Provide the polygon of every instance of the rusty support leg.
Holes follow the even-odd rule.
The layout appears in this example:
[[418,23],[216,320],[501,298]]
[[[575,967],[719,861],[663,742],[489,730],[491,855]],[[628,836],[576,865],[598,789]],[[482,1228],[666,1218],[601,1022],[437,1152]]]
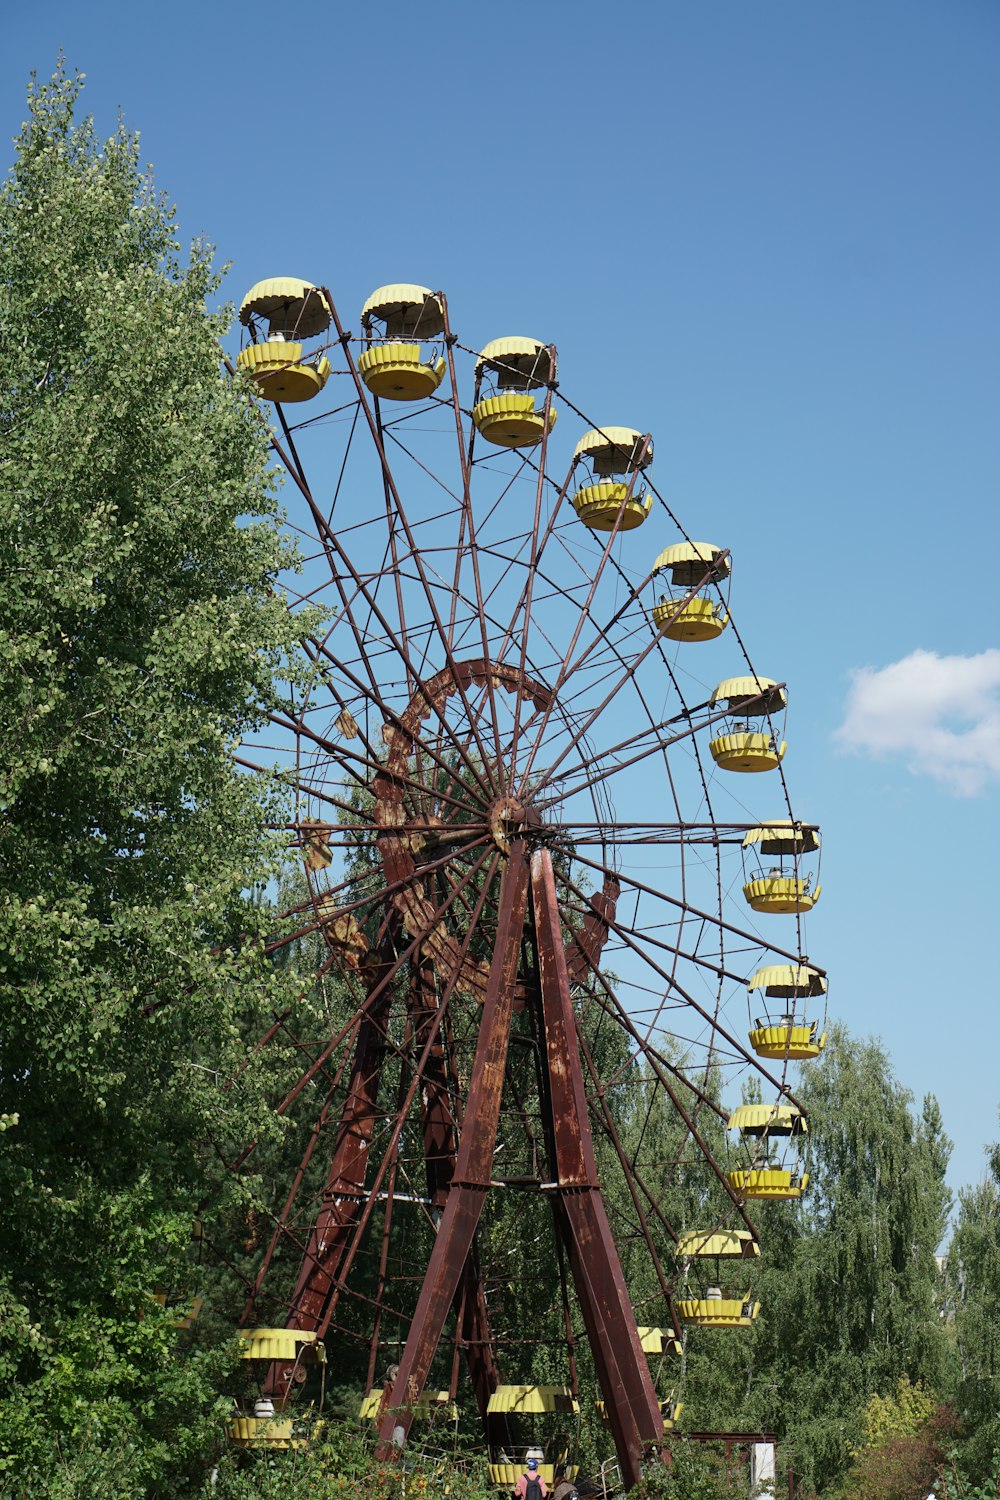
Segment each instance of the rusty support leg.
[[[429,1051],[422,1073],[421,1106],[428,1193],[434,1214],[442,1214],[456,1169],[457,1129],[448,1088],[449,1059],[439,1032]],[[481,1418],[485,1421],[488,1400],[500,1381],[476,1246],[473,1241],[455,1297],[457,1346],[464,1346],[467,1366]],[[437,1011],[438,1000],[432,963],[422,958],[411,973],[410,1010],[417,1053],[423,1045]]]
[[524,841],[514,841],[502,882],[495,946],[490,969],[454,1177],[424,1279],[390,1401],[380,1428],[380,1454],[385,1459],[395,1451],[394,1437],[404,1440],[412,1420],[412,1406],[421,1394],[468,1259],[491,1178],[509,1040],[511,1018],[526,912],[528,869]]
[[570,1264],[626,1486],[630,1488],[639,1481],[644,1452],[663,1443],[663,1422],[648,1365],[640,1343],[635,1316],[601,1196],[575,1028],[564,943],[551,858],[547,850],[539,850],[532,857],[532,891],[548,1072],[559,1208],[557,1218],[567,1243]]

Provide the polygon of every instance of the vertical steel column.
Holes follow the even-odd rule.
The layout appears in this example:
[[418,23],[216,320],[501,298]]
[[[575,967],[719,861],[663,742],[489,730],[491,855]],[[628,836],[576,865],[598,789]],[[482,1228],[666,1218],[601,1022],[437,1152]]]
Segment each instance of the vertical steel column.
[[[430,1048],[422,1073],[421,1106],[427,1186],[433,1212],[443,1213],[456,1168],[458,1133],[448,1087],[449,1061],[440,1031]],[[455,1298],[457,1345],[463,1348],[480,1416],[485,1420],[487,1403],[500,1381],[476,1246],[473,1241]],[[419,1054],[438,1009],[438,1000],[433,965],[422,956],[412,969],[409,1005],[415,1040],[415,1051]]]
[[542,848],[531,857],[532,892],[552,1118],[551,1133],[555,1151],[554,1173],[558,1183],[557,1221],[564,1236],[572,1272],[626,1486],[630,1488],[641,1478],[643,1453],[663,1444],[663,1421],[646,1358],[642,1350],[633,1309],[601,1196],[575,1028],[563,934],[550,853]]
[[491,1178],[510,1033],[510,1027],[527,905],[528,866],[523,839],[513,843],[501,886],[497,930],[454,1175],[389,1402],[380,1427],[379,1454],[385,1459],[395,1452],[394,1436],[405,1439],[412,1421],[413,1405],[421,1394],[472,1248],[475,1234]]

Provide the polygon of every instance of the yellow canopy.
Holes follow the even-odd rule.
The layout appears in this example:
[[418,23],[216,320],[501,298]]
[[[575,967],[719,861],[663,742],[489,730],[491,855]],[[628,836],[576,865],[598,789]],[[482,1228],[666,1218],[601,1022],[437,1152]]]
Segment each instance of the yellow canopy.
[[772,712],[786,706],[788,700],[783,690],[779,688],[774,680],[764,676],[744,676],[726,679],[719,683],[713,692],[710,701],[714,704],[724,701],[741,706],[743,700],[756,699],[757,701],[748,704],[746,711],[751,714]]
[[[448,1410],[448,1415],[458,1419],[458,1407],[450,1402],[449,1392],[445,1390],[423,1392],[416,1403],[408,1403],[417,1414],[424,1415],[435,1409],[444,1410],[453,1405],[453,1412]],[[382,1387],[375,1387],[368,1391],[361,1401],[358,1412],[359,1417],[363,1420],[374,1420],[378,1415],[384,1394]]]
[[760,1245],[748,1230],[689,1230],[681,1233],[678,1239],[676,1253],[678,1258],[695,1257],[738,1257],[752,1258],[760,1256]]
[[682,542],[665,548],[656,558],[653,567],[654,572],[666,569],[683,572],[685,577],[700,566],[701,573],[712,566],[714,578],[721,580],[730,574],[730,565],[728,557],[720,557],[722,550],[714,544],[703,542]]
[[773,1135],[797,1133],[804,1133],[808,1130],[807,1118],[797,1106],[778,1104],[768,1105],[748,1104],[737,1107],[729,1117],[727,1129],[737,1129],[748,1134],[761,1134],[766,1131]]
[[252,286],[242,302],[239,313],[240,322],[246,326],[254,314],[271,319],[282,309],[287,309],[289,327],[294,329],[298,337],[306,339],[317,335],[328,329],[332,316],[332,311],[324,294],[312,284],[299,278],[277,277],[260,281]]
[[819,849],[821,840],[818,829],[789,819],[771,820],[748,831],[743,840],[743,848],[759,845],[761,854],[770,855],[812,853]]
[[568,1388],[544,1385],[500,1385],[490,1397],[488,1403],[488,1412],[533,1413],[555,1412],[578,1413],[579,1405]]
[[644,470],[653,460],[653,442],[649,443],[641,463],[635,462],[643,444],[646,435],[631,427],[609,426],[601,429],[591,429],[579,440],[574,451],[574,459],[585,457],[592,459],[600,472],[619,472],[638,467]]
[[270,1361],[277,1360],[295,1360],[303,1346],[315,1345],[315,1349],[309,1349],[323,1363],[325,1358],[322,1344],[317,1341],[316,1331],[280,1328],[239,1329],[239,1335],[246,1345],[240,1354],[241,1359]]
[[555,370],[551,352],[541,341],[529,337],[509,336],[493,340],[484,347],[476,360],[475,373],[478,379],[487,367],[497,369],[502,386],[505,376],[512,378],[516,377],[521,381],[530,379],[531,383],[541,385],[554,378]]
[[816,996],[825,993],[827,989],[827,980],[807,965],[770,965],[759,968],[748,981],[748,991],[763,990],[767,995],[777,998],[788,998]]
[[411,336],[415,331],[425,339],[434,338],[444,330],[444,316],[441,304],[431,289],[415,284],[391,284],[376,289],[364,303],[361,314],[362,322],[367,324],[371,317],[394,321],[394,332]]

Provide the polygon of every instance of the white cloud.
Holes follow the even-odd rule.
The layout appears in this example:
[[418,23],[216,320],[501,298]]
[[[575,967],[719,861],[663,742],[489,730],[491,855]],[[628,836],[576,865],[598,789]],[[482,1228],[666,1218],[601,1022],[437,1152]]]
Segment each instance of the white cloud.
[[944,782],[960,795],[975,796],[1000,777],[1000,648],[969,656],[944,656],[920,649],[883,668],[864,667],[853,671],[844,720],[834,736],[845,749],[883,759],[901,758],[913,774],[927,774]]

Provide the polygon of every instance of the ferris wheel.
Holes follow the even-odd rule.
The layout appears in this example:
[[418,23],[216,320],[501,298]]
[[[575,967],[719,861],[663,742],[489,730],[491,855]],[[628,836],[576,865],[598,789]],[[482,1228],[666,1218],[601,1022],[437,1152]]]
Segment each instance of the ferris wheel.
[[[465,1393],[479,1407],[496,1485],[509,1490],[529,1455],[549,1481],[573,1459],[567,1433],[582,1401],[598,1399],[628,1487],[678,1415],[672,1362],[689,1328],[750,1326],[759,1307],[726,1266],[760,1254],[754,1201],[798,1198],[809,1182],[798,1155],[808,1123],[792,1091],[789,1066],[822,1050],[825,974],[806,957],[804,921],[818,897],[819,830],[794,816],[785,779],[787,685],[752,665],[734,620],[730,547],[691,538],[654,483],[654,434],[591,420],[565,394],[554,345],[520,335],[464,344],[442,292],[402,283],[369,295],[351,332],[324,286],[279,277],[253,286],[239,312],[247,335],[237,363],[271,424],[303,565],[293,594],[305,611],[309,679],[266,739],[239,754],[289,796],[288,828],[303,870],[271,947],[277,961],[290,950],[311,970],[301,1014],[280,1014],[254,1053],[270,1057],[287,1153],[260,1202],[242,1323],[260,1393],[232,1424],[238,1442],[279,1447],[294,1441],[290,1402],[317,1360],[364,1383],[384,1453],[402,1447]],[[254,1172],[252,1142],[231,1163]]]

